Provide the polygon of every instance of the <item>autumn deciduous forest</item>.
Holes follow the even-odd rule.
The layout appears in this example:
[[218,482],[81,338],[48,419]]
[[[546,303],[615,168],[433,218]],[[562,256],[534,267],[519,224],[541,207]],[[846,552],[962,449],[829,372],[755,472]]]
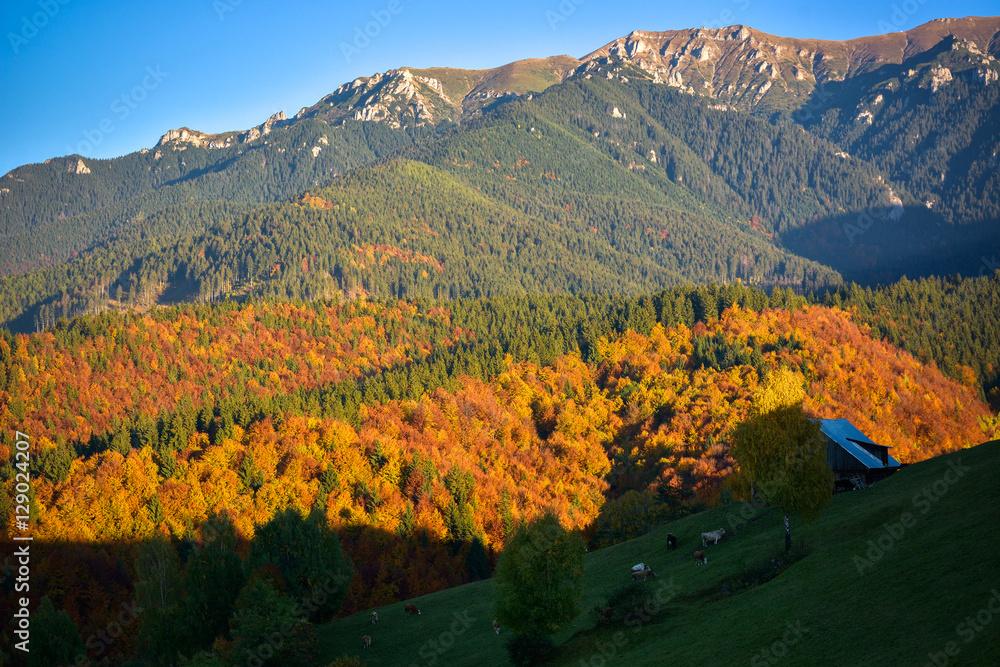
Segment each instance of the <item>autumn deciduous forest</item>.
[[[788,292],[716,287],[667,291],[651,297],[527,297],[451,303],[351,301],[223,303],[81,318],[43,333],[0,338],[3,477],[11,487],[15,471],[9,435],[15,429],[32,434],[34,539],[44,553],[33,575],[86,636],[135,593],[134,546],[162,534],[182,557],[203,543],[202,524],[216,514],[231,520],[240,552],[246,555],[259,528],[289,507],[304,515],[319,510],[339,537],[353,568],[341,615],[486,577],[517,523],[549,510],[596,548],[641,534],[659,521],[719,502],[734,467],[728,444],[764,374],[787,367],[805,378],[807,415],[847,419],[906,464],[977,443],[995,426],[974,370],[960,365],[957,379],[873,336],[854,309],[812,305]],[[5,533],[13,511],[6,494],[0,502]]]

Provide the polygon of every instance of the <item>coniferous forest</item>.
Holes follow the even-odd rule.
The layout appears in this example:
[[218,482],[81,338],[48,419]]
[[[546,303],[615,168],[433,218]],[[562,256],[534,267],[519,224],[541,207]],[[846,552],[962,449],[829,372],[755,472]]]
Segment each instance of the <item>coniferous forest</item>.
[[[590,551],[624,543],[670,521],[747,497],[750,486],[730,452],[733,436],[772,377],[792,377],[803,389],[802,412],[811,419],[845,419],[907,466],[1000,436],[1000,207],[996,74],[978,74],[980,48],[953,35],[901,63],[867,64],[808,93],[728,103],[662,81],[628,51],[601,53],[542,86],[480,97],[459,115],[427,120],[415,106],[383,123],[339,104],[374,103],[351,88],[251,133],[162,140],[157,146],[107,161],[72,155],[16,168],[0,180],[0,226],[7,251],[0,262],[0,521],[7,546],[25,510],[33,530],[32,588],[35,665],[82,656],[95,664],[236,665],[277,628],[292,628],[266,664],[317,665],[319,624],[493,576],[498,561],[521,527],[544,516],[580,537]],[[15,608],[15,562],[6,559],[0,591],[6,607]],[[110,639],[107,620],[139,607]],[[9,632],[0,647],[14,655]]]

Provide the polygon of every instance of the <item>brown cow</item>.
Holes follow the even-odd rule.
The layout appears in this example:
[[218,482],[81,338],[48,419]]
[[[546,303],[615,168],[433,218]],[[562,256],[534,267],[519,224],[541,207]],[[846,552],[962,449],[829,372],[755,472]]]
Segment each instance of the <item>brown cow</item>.
[[654,577],[654,578],[658,576],[647,566],[644,570],[632,571],[632,578],[633,582],[640,579],[645,580],[650,577]]
[[412,615],[416,614],[417,615],[421,614],[420,610],[414,605],[410,603],[406,603],[404,606],[404,613],[407,615]]
[[707,564],[707,557],[703,551],[695,551],[694,556],[696,564]]
[[371,623],[374,624],[378,624],[379,620],[378,614],[376,610],[371,613]]
[[371,643],[371,636],[367,635],[364,635],[362,639],[363,639],[363,648],[366,649],[370,649]]

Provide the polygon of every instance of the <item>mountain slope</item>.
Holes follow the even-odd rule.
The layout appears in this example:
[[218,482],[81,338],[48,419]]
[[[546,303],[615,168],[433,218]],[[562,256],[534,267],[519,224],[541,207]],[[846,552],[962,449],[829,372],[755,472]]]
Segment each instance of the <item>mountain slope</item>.
[[[731,504],[681,519],[634,540],[586,555],[582,613],[555,638],[559,649],[551,664],[662,664],[665,655],[678,664],[709,665],[789,660],[796,664],[925,664],[933,653],[943,663],[946,646],[953,642],[962,664],[990,664],[1000,647],[997,634],[990,625],[969,624],[969,618],[996,602],[993,577],[1000,565],[985,512],[969,511],[1000,499],[1000,485],[990,471],[1000,464],[1000,442],[993,442],[915,465],[863,492],[838,494],[813,526],[793,526],[793,536],[805,544],[805,557],[784,568],[776,578],[733,595],[723,592],[758,568],[764,570],[783,540],[780,518],[774,509]],[[410,600],[422,610],[419,624],[403,622],[402,602],[378,607],[383,623],[373,630],[368,610],[320,628],[321,660],[360,654],[358,637],[370,633],[373,649],[362,654],[372,666],[435,660],[448,665],[510,665],[504,648],[507,628],[495,637],[488,622],[493,618],[493,581],[489,579]],[[648,563],[661,576],[648,585],[652,599],[646,609],[626,618],[616,615],[607,627],[595,622],[592,608],[604,608],[609,597],[627,583],[629,567],[638,562]],[[700,532],[725,526],[727,539],[708,549],[708,567],[696,567],[689,554],[701,547]],[[904,513],[914,520],[910,527],[890,536],[884,523],[895,529]],[[946,491],[932,503],[921,496],[935,484]],[[667,550],[667,531],[678,537],[677,552]],[[872,564],[859,572],[856,559]],[[928,581],[935,596],[928,600]]]
[[208,135],[183,129],[166,133],[156,147],[106,161],[75,156],[19,167],[0,179],[0,226],[8,251],[0,261],[0,277],[58,263],[114,235],[143,225],[145,218],[170,206],[192,201],[219,200],[249,204],[283,199],[414,142],[415,135],[378,125],[351,123],[333,128],[317,120],[277,126],[270,122],[241,134]]
[[972,40],[949,37],[931,49],[897,66],[886,66],[848,82],[827,85],[824,98],[810,113],[804,124],[810,131],[839,144],[847,153],[876,165],[909,188],[922,207],[932,209],[951,225],[1000,220],[1000,171],[996,170],[1000,148],[1000,118],[996,110],[1000,103],[999,62],[985,49]]
[[[360,567],[349,600],[350,609],[431,591],[469,580],[445,542],[481,535],[486,545],[501,548],[516,521],[552,507],[568,525],[582,527],[599,518],[600,505],[632,490],[655,496],[675,510],[716,501],[733,464],[727,452],[731,429],[743,419],[762,375],[783,366],[808,377],[805,408],[811,416],[846,417],[907,464],[978,442],[988,410],[973,391],[886,343],[873,340],[842,311],[821,307],[768,309],[769,298],[758,290],[734,287],[715,291],[682,289],[638,299],[534,297],[452,302],[251,303],[186,306],[139,316],[119,314],[85,317],[42,334],[0,337],[0,433],[31,432],[34,445],[32,473],[39,515],[35,540],[58,543],[69,539],[98,549],[123,538],[144,539],[158,529],[184,540],[214,511],[228,511],[246,537],[275,512],[289,506],[308,510],[321,502],[331,524],[348,536],[356,564],[392,559],[392,567]],[[460,521],[449,507],[456,473],[470,476],[466,494],[477,510]],[[12,457],[13,440],[0,436],[0,456]],[[12,480],[15,470],[0,459],[0,479]],[[747,306],[715,310],[720,303],[744,302]],[[128,596],[119,581],[114,594]]]
[[[841,282],[835,272],[776,247],[768,237],[769,222],[757,222],[753,206],[732,189],[679,138],[642,113],[634,93],[620,83],[581,79],[556,86],[534,99],[511,102],[401,154],[409,157],[350,172],[292,202],[241,211],[188,205],[151,216],[146,224],[155,229],[174,228],[174,236],[111,244],[66,265],[73,274],[69,298],[40,320],[108,306],[120,286],[131,304],[147,306],[163,285],[186,298],[215,298],[233,290],[276,296],[321,296],[337,292],[400,296],[447,296],[560,291],[636,293],[692,280],[790,285],[810,289]],[[2,314],[9,321],[52,301],[48,293],[69,277],[58,267],[34,277],[12,277],[0,284],[11,308]],[[638,113],[621,121],[605,110],[616,102],[635,104]],[[433,272],[393,258],[415,253],[433,260]],[[368,247],[387,254],[376,266],[356,259]],[[656,148],[655,162],[636,152],[634,137]],[[701,104],[683,95],[665,103],[675,109]],[[663,168],[657,156],[664,142],[670,142],[670,164]],[[867,185],[863,175],[846,179],[877,196],[880,188]],[[772,138],[766,131],[754,140],[770,145]],[[807,146],[802,149],[819,160],[822,154]]]
[[[107,162],[72,158],[18,168],[0,180],[0,225],[11,249],[0,271],[15,275],[0,284],[5,299],[0,319],[26,330],[80,312],[127,304],[149,306],[166,286],[166,301],[260,292],[276,296],[364,289],[376,295],[497,294],[502,291],[588,289],[632,292],[688,281],[738,281],[816,289],[848,279],[870,284],[911,276],[980,271],[982,249],[1000,245],[1000,173],[992,166],[1000,146],[997,105],[995,18],[932,22],[904,34],[832,43],[778,38],[744,28],[633,34],[579,61],[565,56],[522,61],[490,70],[404,69],[356,80],[289,120],[278,114],[251,130],[210,135],[184,128],[166,133],[156,148]],[[489,201],[490,217],[474,220],[452,237],[413,237],[388,209],[373,210],[348,229],[343,212],[314,213],[292,244],[280,235],[259,244],[261,224],[240,221],[278,215],[298,225],[303,190],[330,201],[320,190],[328,182],[345,202],[355,195],[337,190],[340,177],[358,171],[350,186],[365,189],[405,162],[422,163]],[[658,66],[723,66],[739,80],[769,73],[756,60],[790,55],[792,46],[819,55],[818,83],[779,114],[737,101],[683,93]],[[429,283],[399,266],[367,276],[350,267],[351,243],[417,251],[449,267]],[[389,193],[391,208],[406,209],[429,171]],[[429,227],[441,230],[450,201],[427,206]],[[517,250],[516,225],[525,225],[536,253]],[[483,281],[462,274],[460,253],[472,253],[472,272],[486,271]],[[473,249],[475,233],[494,239],[499,245]],[[845,59],[842,78],[831,74],[839,58]],[[232,233],[234,223],[246,232],[246,244]],[[520,220],[492,229],[489,220]]]

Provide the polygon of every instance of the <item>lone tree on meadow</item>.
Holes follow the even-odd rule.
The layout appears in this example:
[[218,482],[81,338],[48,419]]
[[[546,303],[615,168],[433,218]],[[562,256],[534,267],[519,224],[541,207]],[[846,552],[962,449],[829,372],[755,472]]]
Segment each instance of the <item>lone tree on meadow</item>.
[[496,603],[497,619],[501,626],[508,627],[520,637],[540,639],[557,632],[577,616],[583,589],[583,557],[585,545],[579,536],[564,529],[553,514],[548,513],[529,523],[521,525],[503,552],[496,569]]
[[746,476],[765,501],[780,508],[784,512],[785,550],[791,550],[790,514],[795,514],[807,522],[817,517],[832,497],[833,475],[827,463],[826,446],[820,431],[820,425],[806,417],[801,406],[805,395],[802,376],[785,369],[770,374],[755,393],[748,418],[737,427],[732,438],[731,453],[739,465],[741,473]]

